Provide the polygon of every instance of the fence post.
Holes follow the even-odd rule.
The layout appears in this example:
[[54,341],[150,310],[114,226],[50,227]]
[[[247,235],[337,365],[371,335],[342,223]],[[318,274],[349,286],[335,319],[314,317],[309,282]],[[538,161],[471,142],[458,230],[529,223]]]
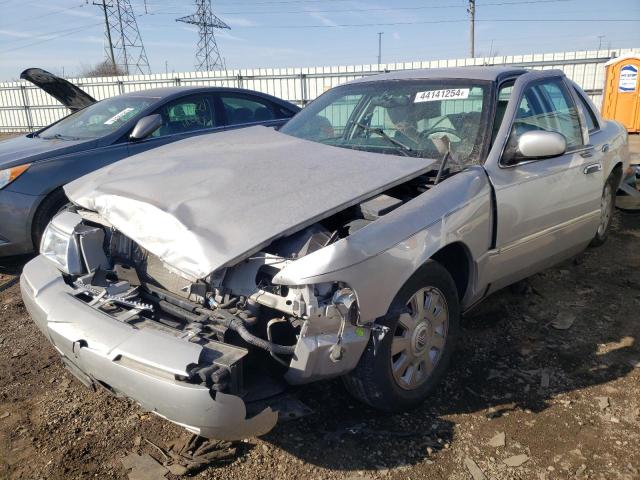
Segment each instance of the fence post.
[[308,101],[307,94],[306,76],[305,74],[301,72],[300,74],[301,90],[301,97],[302,95],[301,102],[302,106],[305,106]]
[[27,121],[27,125],[29,132],[33,132],[34,130],[33,120],[31,114],[30,106],[28,101],[28,97],[26,93],[26,85],[20,85],[20,88],[22,96],[25,115]]
[[240,74],[239,73],[236,77],[237,84],[237,88],[243,88],[243,76]]

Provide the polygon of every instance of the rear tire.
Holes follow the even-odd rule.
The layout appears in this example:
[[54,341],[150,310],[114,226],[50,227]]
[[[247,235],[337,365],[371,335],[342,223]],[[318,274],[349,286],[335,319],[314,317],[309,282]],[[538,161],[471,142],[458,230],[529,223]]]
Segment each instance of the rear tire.
[[38,252],[40,248],[40,244],[44,231],[54,216],[70,204],[70,203],[62,189],[57,189],[48,195],[41,203],[34,217],[32,225],[32,237],[35,251]]
[[373,338],[369,343],[356,368],[343,378],[347,390],[357,399],[381,411],[394,412],[415,408],[425,400],[447,370],[459,331],[460,310],[457,290],[453,278],[443,266],[430,259],[401,289],[389,310],[400,314],[390,314],[380,323],[390,328],[374,354]]
[[608,178],[603,188],[601,200],[601,206],[600,219],[596,233],[589,246],[592,247],[598,247],[604,244],[608,237],[615,206],[615,195],[618,185],[619,176],[617,170],[614,170]]

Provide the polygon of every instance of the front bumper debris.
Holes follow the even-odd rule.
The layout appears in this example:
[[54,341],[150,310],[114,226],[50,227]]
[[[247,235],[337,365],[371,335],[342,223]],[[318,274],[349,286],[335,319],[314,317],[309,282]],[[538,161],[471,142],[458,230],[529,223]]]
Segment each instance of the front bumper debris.
[[[65,283],[61,273],[44,257],[38,256],[25,266],[20,283],[25,306],[40,329],[60,353],[65,364],[80,381],[90,386],[101,385],[116,394],[131,398],[148,410],[204,437],[225,440],[235,440],[266,433],[275,426],[279,414],[268,407],[249,419],[245,404],[239,396],[216,392],[204,385],[189,383],[181,380],[189,375],[188,368],[211,356],[211,346],[204,347],[161,328],[135,327],[91,307],[73,296],[78,292]],[[221,358],[225,356],[224,350],[216,351],[214,345],[213,353]]]

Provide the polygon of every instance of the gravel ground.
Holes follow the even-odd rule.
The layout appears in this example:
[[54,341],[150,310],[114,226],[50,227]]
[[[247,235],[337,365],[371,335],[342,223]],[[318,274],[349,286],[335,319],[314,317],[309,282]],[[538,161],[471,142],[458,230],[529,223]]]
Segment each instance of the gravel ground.
[[[303,478],[350,479],[567,479],[640,479],[640,327],[638,312],[640,305],[640,216],[617,213],[608,243],[489,298],[465,320],[462,338],[447,378],[420,409],[393,416],[379,414],[349,398],[338,380],[312,385],[298,391],[297,396],[314,410],[312,416],[282,424],[262,438],[250,438],[235,445],[236,453],[229,461],[216,463],[199,474],[198,478],[229,479]],[[158,451],[146,439],[164,448],[172,439],[189,437],[182,429],[106,393],[89,391],[62,367],[57,354],[28,318],[15,282],[25,258],[0,262],[0,351],[0,478],[23,479],[128,478],[122,459],[132,453],[147,453],[162,460]]]

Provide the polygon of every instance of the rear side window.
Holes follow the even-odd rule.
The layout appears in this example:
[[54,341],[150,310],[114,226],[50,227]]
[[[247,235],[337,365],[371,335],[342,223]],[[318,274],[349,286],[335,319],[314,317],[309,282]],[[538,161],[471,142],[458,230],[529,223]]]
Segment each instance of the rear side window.
[[538,83],[527,88],[520,102],[514,123],[512,133],[513,140],[526,131],[538,130],[553,131],[562,134],[566,139],[568,149],[576,148],[582,146],[583,142],[582,132],[579,120],[579,115],[570,95],[562,81],[558,79],[553,79]]
[[251,97],[244,95],[220,95],[221,100],[225,111],[228,125],[263,122],[291,117],[293,112],[289,112],[268,100],[257,97]]
[[588,131],[591,132],[596,130],[599,128],[596,115],[595,114],[589,105],[584,99],[582,95],[576,89],[576,95],[578,99],[577,103],[578,109],[580,109],[582,113],[585,120]]

